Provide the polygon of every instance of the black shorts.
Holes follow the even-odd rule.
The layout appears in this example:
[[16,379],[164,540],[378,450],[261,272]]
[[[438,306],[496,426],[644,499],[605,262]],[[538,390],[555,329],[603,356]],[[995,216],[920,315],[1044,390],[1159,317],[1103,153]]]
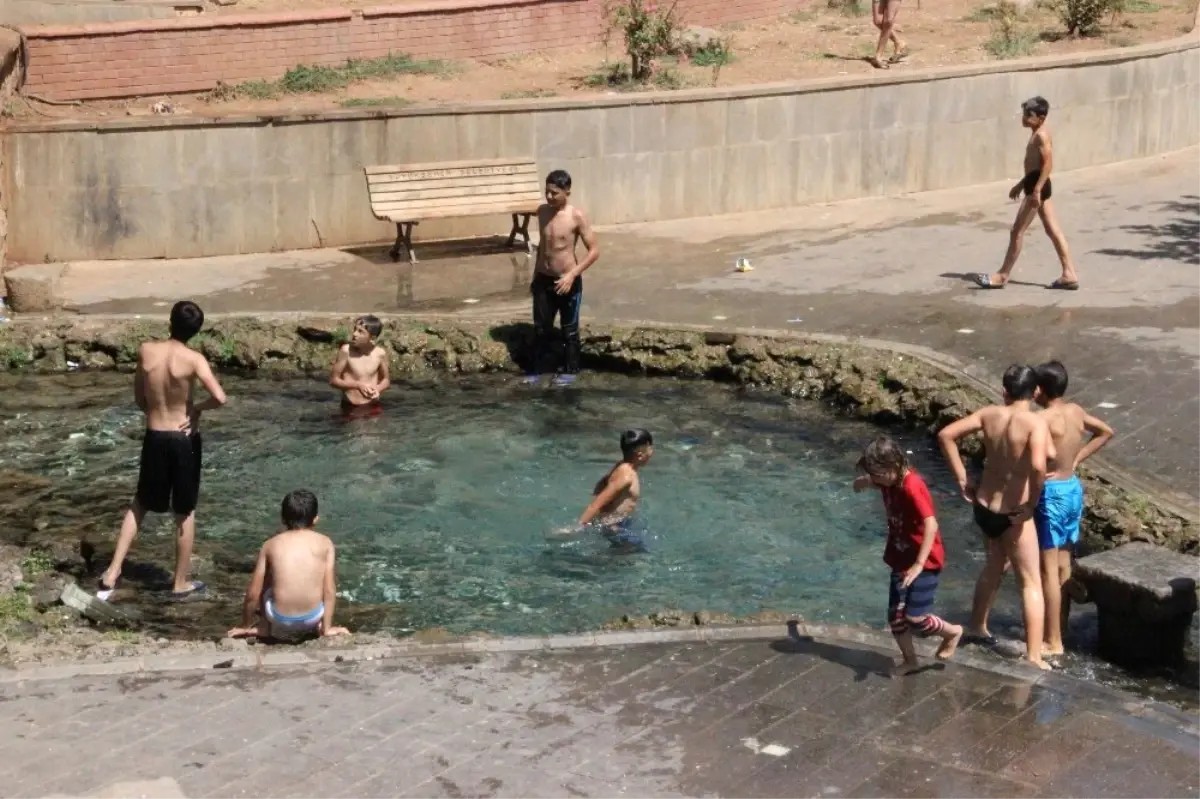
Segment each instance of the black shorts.
[[187,515],[193,512],[197,505],[202,462],[201,435],[190,435],[184,432],[147,430],[143,438],[136,501],[146,511],[161,513],[171,510],[178,515]]
[[986,537],[993,539],[999,539],[1012,525],[1012,517],[1016,514],[1004,514],[993,511],[976,501],[973,506],[974,521]]
[[[1023,191],[1025,195],[1029,195],[1036,186],[1040,176],[1040,171],[1031,171],[1025,175],[1022,181]],[[1040,196],[1043,202],[1051,198],[1052,194],[1052,186],[1051,179],[1047,178],[1042,188]]]

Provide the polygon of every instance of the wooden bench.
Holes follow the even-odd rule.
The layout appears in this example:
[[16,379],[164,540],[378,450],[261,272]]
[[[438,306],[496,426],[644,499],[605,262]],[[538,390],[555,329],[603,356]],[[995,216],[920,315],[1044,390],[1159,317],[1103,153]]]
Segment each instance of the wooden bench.
[[524,159],[498,159],[490,160],[380,166],[367,166],[365,172],[372,212],[377,219],[396,223],[397,239],[389,254],[397,261],[403,247],[411,263],[417,262],[412,242],[412,228],[422,220],[505,214],[511,215],[512,225],[507,244],[512,248],[518,235],[523,238],[527,252],[533,253],[528,228],[530,220],[544,200],[544,188],[535,161]]

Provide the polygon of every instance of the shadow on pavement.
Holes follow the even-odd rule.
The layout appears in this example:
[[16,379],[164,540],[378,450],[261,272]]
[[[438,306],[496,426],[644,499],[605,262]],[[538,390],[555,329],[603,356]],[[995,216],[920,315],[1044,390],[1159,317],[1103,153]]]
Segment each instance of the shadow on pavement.
[[1100,254],[1144,260],[1168,259],[1188,263],[1200,263],[1200,195],[1184,195],[1180,200],[1163,202],[1159,206],[1160,210],[1177,216],[1161,224],[1124,225],[1120,229],[1151,239],[1145,248],[1140,249],[1106,248],[1094,251]]

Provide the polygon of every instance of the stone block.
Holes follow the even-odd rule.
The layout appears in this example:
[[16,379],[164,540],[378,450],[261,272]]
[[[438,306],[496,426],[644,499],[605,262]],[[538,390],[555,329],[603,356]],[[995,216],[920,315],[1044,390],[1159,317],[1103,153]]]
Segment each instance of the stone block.
[[728,115],[728,104],[724,101],[695,103],[697,132],[696,147],[715,147],[724,146]]
[[792,138],[809,135],[834,134],[862,130],[867,119],[867,98],[871,90],[865,89],[848,89],[839,91],[816,92],[797,95],[792,98]]
[[754,141],[756,124],[753,115],[752,98],[729,100],[725,121],[724,140],[726,147],[730,148],[748,144]]
[[828,136],[807,136],[792,142],[794,154],[792,160],[793,168],[795,172],[795,191],[793,202],[798,205],[826,202],[832,196],[832,165],[830,161],[830,144]]
[[633,144],[633,118],[632,108],[627,105],[604,109],[604,125],[602,133],[601,152],[604,156],[613,155],[622,155],[634,151]]
[[44,264],[18,267],[4,273],[4,279],[8,304],[15,312],[22,313],[51,311],[62,308],[63,302],[60,293],[61,282],[65,268],[63,264]]
[[304,177],[316,178],[331,175],[330,154],[333,150],[332,133],[334,126],[330,124],[282,123],[257,128],[256,145],[260,153],[259,176],[272,179],[294,179]]
[[754,133],[755,141],[766,144],[786,141],[791,138],[792,123],[791,116],[794,112],[794,104],[788,96],[759,97],[752,101],[755,122]]
[[1087,600],[1097,603],[1099,619],[1099,647],[1101,656],[1117,664],[1129,667],[1177,665],[1183,661],[1184,647],[1197,606],[1197,578],[1198,560],[1151,544],[1136,542],[1078,560],[1073,577],[1086,590]]
[[717,212],[716,194],[720,181],[720,174],[724,159],[725,148],[696,149],[686,154],[686,201],[685,216],[695,217],[712,215]]
[[659,200],[660,219],[676,219],[688,216],[688,206],[687,189],[689,177],[687,173],[688,165],[688,154],[682,152],[664,153],[662,160],[661,190]]
[[[400,159],[392,160],[386,146],[388,141],[386,119],[366,119],[362,120],[348,120],[331,123],[330,173],[336,175],[350,173],[362,174],[363,168],[368,165],[395,163]],[[429,161],[454,160],[457,144],[452,123],[436,125],[415,125],[410,128],[410,151],[402,154],[404,161]],[[410,119],[424,121],[439,117]]]
[[452,117],[457,141],[457,158],[464,160],[479,160],[500,158],[503,154],[503,117],[498,114],[469,114]]
[[501,115],[502,125],[502,157],[511,158],[533,158],[536,151],[534,136],[534,114],[523,113],[508,113]]
[[557,160],[590,157],[600,153],[605,109],[579,108],[577,109],[548,111],[537,115],[534,121],[534,132],[539,162],[544,169],[555,168],[549,164]]
[[684,151],[692,149],[697,146],[699,135],[697,123],[697,108],[695,103],[670,103],[665,106],[664,117],[665,144],[664,151]]

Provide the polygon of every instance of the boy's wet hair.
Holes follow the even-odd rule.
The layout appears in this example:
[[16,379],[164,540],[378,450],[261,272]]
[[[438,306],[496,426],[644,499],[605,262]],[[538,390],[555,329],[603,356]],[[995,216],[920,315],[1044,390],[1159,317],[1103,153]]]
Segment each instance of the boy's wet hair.
[[653,438],[650,432],[644,429],[631,429],[626,431],[621,435],[620,444],[623,457],[628,458],[638,449],[653,445]]
[[1046,99],[1040,96],[1036,96],[1025,101],[1021,104],[1021,108],[1024,115],[1035,115],[1043,118],[1047,117],[1050,109],[1050,105]]
[[1032,399],[1039,382],[1037,373],[1032,366],[1013,364],[1003,373],[1002,384],[1008,398],[1015,401]]
[[362,325],[366,331],[370,334],[373,339],[378,337],[382,331],[382,322],[375,315],[365,315],[357,318],[354,323],[355,326]]
[[313,525],[318,514],[318,502],[316,496],[310,491],[301,489],[289,492],[283,499],[281,510],[281,519],[284,525],[290,530],[304,529],[309,528]]
[[857,468],[872,476],[887,477],[901,473],[909,467],[904,451],[898,443],[889,436],[881,435],[868,444],[856,465]]
[[572,179],[570,175],[566,170],[557,169],[550,172],[547,176],[545,181],[547,185],[553,186],[564,191],[570,191],[572,184]]
[[169,324],[169,334],[170,338],[186,343],[198,333],[202,327],[204,319],[204,313],[197,304],[191,301],[179,301],[172,307]]
[[1068,374],[1066,368],[1061,362],[1055,360],[1039,365],[1036,369],[1038,387],[1046,399],[1059,399],[1065,395],[1068,387]]

